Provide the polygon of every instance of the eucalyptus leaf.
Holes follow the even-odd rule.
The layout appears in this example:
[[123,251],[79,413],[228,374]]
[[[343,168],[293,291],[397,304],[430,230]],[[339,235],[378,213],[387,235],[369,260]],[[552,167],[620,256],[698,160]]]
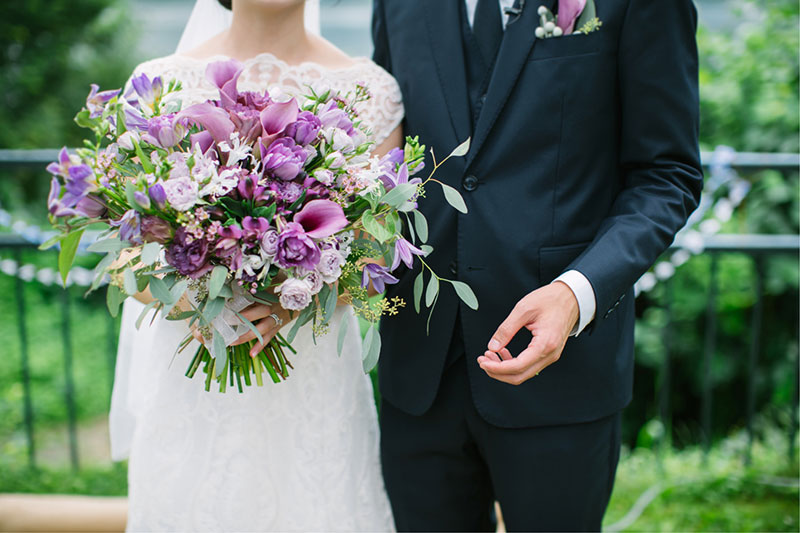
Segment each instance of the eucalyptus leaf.
[[41,244],[38,248],[40,250],[46,250],[50,248],[62,240],[65,236],[65,234],[60,233],[51,237]]
[[310,321],[314,317],[315,313],[315,309],[313,305],[309,305],[303,309],[295,322],[286,339],[288,343],[292,343],[300,327],[301,327]]
[[407,225],[411,240],[412,244],[416,244],[416,234],[413,222],[412,224],[410,218],[407,214],[406,222],[407,220]]
[[404,183],[396,186],[381,197],[381,202],[395,208],[397,208],[404,204],[416,194],[417,190],[417,184],[413,183]]
[[213,268],[208,284],[208,294],[211,299],[216,299],[225,283],[227,276],[228,270],[225,266],[218,265]]
[[438,294],[439,290],[439,279],[433,274],[427,286],[425,297],[425,303],[426,307],[430,307]]
[[415,280],[413,288],[414,302],[415,310],[419,315],[421,301],[424,285],[424,270],[418,274]]
[[126,293],[131,296],[138,292],[137,287],[137,282],[135,274],[131,268],[126,268],[123,273],[123,277],[124,287]]
[[161,249],[161,245],[156,242],[149,242],[143,246],[141,254],[141,259],[142,263],[148,266],[153,264],[158,257]]
[[217,298],[211,299],[210,296],[204,307],[202,312],[204,320],[209,324],[221,313],[225,306],[225,300],[221,298]]
[[414,225],[421,242],[423,243],[427,242],[429,233],[428,232],[428,225],[426,217],[418,210],[412,211],[414,218]]
[[172,301],[176,303],[183,295],[187,289],[189,284],[188,280],[181,280],[174,285],[170,290],[170,293],[172,297]]
[[337,306],[338,300],[338,294],[336,290],[330,288],[324,298],[320,298],[323,304],[323,324],[327,324],[332,318]]
[[150,291],[154,298],[165,304],[169,304],[173,303],[172,299],[172,295],[169,290],[169,289],[161,278],[156,277],[152,277],[149,285]]
[[460,212],[465,214],[469,212],[468,211],[465,203],[460,193],[454,188],[450,186],[440,182],[446,201],[453,207]]
[[348,332],[349,326],[349,320],[342,320],[340,326],[338,334],[337,343],[337,352],[339,357],[341,357],[344,344]]
[[387,242],[395,233],[391,232],[377,221],[371,211],[365,211],[362,215],[361,220],[365,230],[377,240],[382,243]]
[[426,257],[432,253],[434,249],[432,246],[426,244],[419,247],[424,253]]
[[58,258],[58,265],[62,280],[66,284],[67,277],[73,263],[81,237],[84,231],[82,228],[65,236],[61,242],[61,246]]
[[120,289],[113,285],[109,285],[107,290],[106,301],[109,312],[112,317],[116,318],[119,311],[119,307],[123,300]]
[[212,350],[215,360],[215,377],[219,378],[226,369],[227,363],[227,349],[222,335],[215,331],[213,332]]
[[156,300],[153,300],[146,304],[144,308],[138,317],[135,323],[136,328],[139,329],[142,323],[148,312],[152,310],[158,303]]
[[365,373],[369,372],[376,366],[380,354],[381,342],[380,333],[375,325],[371,325],[366,334],[364,340],[364,344],[362,352],[362,365]]
[[129,246],[129,244],[115,237],[105,239],[96,241],[89,246],[86,251],[98,253],[117,252]]
[[239,318],[250,330],[258,340],[262,345],[264,341],[263,337],[259,331],[251,321],[244,317],[240,312],[234,311]]
[[467,154],[469,151],[471,143],[471,138],[467,138],[466,140],[454,149],[448,157],[461,157]]
[[450,281],[454,288],[456,293],[463,302],[469,307],[474,310],[477,310],[479,306],[477,298],[472,289],[464,282],[452,280],[454,281]]

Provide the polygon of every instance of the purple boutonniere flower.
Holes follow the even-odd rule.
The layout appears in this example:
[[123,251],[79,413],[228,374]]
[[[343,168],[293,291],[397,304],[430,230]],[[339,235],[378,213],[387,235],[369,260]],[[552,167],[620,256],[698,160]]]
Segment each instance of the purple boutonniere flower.
[[558,5],[558,9],[557,26],[562,29],[564,35],[570,35],[574,30],[575,22],[584,10],[587,0],[559,0]]

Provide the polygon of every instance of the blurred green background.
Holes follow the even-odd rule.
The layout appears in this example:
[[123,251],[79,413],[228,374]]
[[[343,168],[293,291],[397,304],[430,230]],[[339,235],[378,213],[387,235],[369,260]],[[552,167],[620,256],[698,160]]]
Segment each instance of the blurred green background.
[[[748,446],[744,425],[748,351],[756,292],[752,260],[743,254],[726,254],[719,257],[719,293],[716,300],[717,340],[712,366],[713,402],[711,449],[704,455],[699,406],[703,380],[702,355],[706,330],[710,256],[700,254],[679,267],[668,285],[660,283],[637,299],[635,400],[625,413],[624,432],[625,451],[606,523],[639,531],[716,531],[799,530],[797,452],[788,458],[786,436],[795,412],[798,356],[798,257],[770,255],[765,262],[764,326],[756,382],[756,438],[749,463],[744,460]],[[108,338],[118,325],[105,312],[103,291],[83,299],[81,287],[70,287],[69,297],[81,471],[70,470],[67,443],[62,327],[63,290],[33,281],[22,286],[28,307],[26,330],[32,342],[30,358],[39,469],[26,467],[15,278],[0,273],[0,488],[0,492],[61,492],[91,494],[126,494],[125,465],[109,463],[106,420],[113,370],[113,353]],[[0,116],[0,149],[77,146],[83,134],[71,120],[94,82],[107,89],[121,86],[138,61],[172,52],[193,3],[179,0],[32,0],[7,4],[0,25]],[[800,9],[796,0],[730,1],[698,1],[700,16],[701,143],[705,151],[724,144],[740,152],[799,152],[798,60]],[[767,169],[744,176],[753,186],[744,201],[721,227],[721,233],[799,234],[800,196],[797,173]],[[46,226],[44,203],[49,182],[44,170],[5,170],[0,177],[0,207],[11,212],[13,220]],[[352,55],[370,55],[368,0],[322,1],[323,34]],[[666,353],[670,351],[669,420],[659,419],[659,396]],[[16,259],[42,267],[54,265],[56,254],[25,251]],[[91,269],[97,256],[79,256],[77,264]],[[0,247],[0,261],[14,257],[11,251]],[[629,514],[638,502],[644,506],[641,515]]]

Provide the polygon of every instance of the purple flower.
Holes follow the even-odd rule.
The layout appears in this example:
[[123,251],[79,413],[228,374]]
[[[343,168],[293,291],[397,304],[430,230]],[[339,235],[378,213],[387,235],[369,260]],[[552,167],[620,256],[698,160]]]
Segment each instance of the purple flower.
[[131,208],[117,221],[111,221],[110,225],[114,227],[119,227],[119,236],[122,241],[126,241],[130,243],[139,244],[142,242],[141,237],[141,219],[139,213]]
[[312,238],[321,239],[332,235],[346,227],[348,222],[340,205],[332,201],[328,200],[319,199],[308,202],[293,218],[293,222],[301,225],[306,235]]
[[324,282],[320,273],[316,271],[311,271],[302,278],[304,282],[308,285],[312,295],[318,294],[321,290],[324,284]]
[[279,244],[280,236],[276,229],[272,228],[268,228],[263,234],[260,241],[261,251],[265,256],[271,259],[274,258],[277,253]]
[[65,185],[67,192],[76,197],[81,197],[88,193],[93,187],[87,180],[94,175],[89,165],[79,164],[70,167],[66,178]]
[[364,267],[362,277],[362,287],[367,288],[370,281],[377,292],[381,293],[384,292],[386,284],[396,284],[399,280],[390,273],[389,270],[382,266],[374,263],[367,263]]
[[558,7],[557,26],[562,29],[564,35],[568,35],[573,32],[575,22],[585,8],[586,0],[559,0]]
[[331,100],[319,109],[319,118],[323,127],[328,128],[332,127],[341,129],[348,133],[352,130],[353,127],[352,122],[345,111],[339,107],[337,102],[335,100]]
[[295,278],[288,278],[275,290],[280,293],[280,304],[284,309],[298,311],[303,309],[311,303],[312,297],[311,290],[308,283],[303,280]]
[[313,270],[319,262],[320,254],[320,250],[314,241],[305,232],[302,225],[295,222],[287,223],[280,233],[276,258],[276,263],[282,268],[301,267],[309,270]]
[[270,147],[273,141],[283,134],[288,125],[297,121],[298,117],[299,109],[295,100],[292,99],[284,103],[274,103],[268,106],[261,111],[260,118],[263,131],[263,135],[261,141],[262,149]]
[[175,146],[180,143],[187,133],[186,129],[179,121],[175,119],[175,115],[164,115],[154,117],[149,120],[146,139],[150,143],[163,148],[170,148]]
[[409,268],[413,268],[413,255],[424,256],[425,254],[423,251],[413,245],[403,238],[399,238],[395,243],[395,250],[394,259],[390,270],[393,271],[398,267],[401,260]]
[[198,188],[197,183],[187,177],[180,177],[163,182],[163,187],[166,198],[171,206],[178,211],[185,211],[194,206],[198,199]]
[[179,227],[175,233],[172,243],[166,250],[165,256],[168,263],[175,268],[182,275],[196,279],[212,269],[212,265],[209,262],[209,247],[208,242],[204,239],[198,239],[189,234],[184,227]]
[[158,76],[151,80],[144,72],[140,76],[134,76],[131,80],[131,90],[126,95],[127,98],[131,97],[134,91],[137,94],[139,102],[147,106],[152,108],[156,100],[161,98],[163,91],[163,84],[162,79]]
[[[185,118],[203,127],[213,139],[217,143],[230,141],[230,136],[234,132],[235,128],[228,112],[208,102],[198,103],[183,110],[176,115],[175,120],[182,122]],[[193,147],[196,139],[192,138]]]
[[149,209],[151,204],[150,198],[145,192],[141,191],[134,191],[134,199],[137,204],[144,209]]
[[321,251],[321,255],[317,270],[321,275],[324,282],[329,283],[333,283],[338,280],[342,272],[341,268],[344,263],[344,260],[339,252],[332,248]]
[[262,165],[265,172],[287,181],[295,179],[301,173],[307,157],[303,148],[295,144],[293,140],[289,138],[276,139],[268,148],[262,142],[261,146],[262,154]]
[[54,175],[66,177],[69,171],[69,167],[73,164],[65,146],[59,151],[58,161],[51,163],[46,167],[47,171]]
[[303,188],[299,183],[290,181],[288,182],[274,181],[270,183],[270,188],[276,193],[276,197],[287,204],[292,204],[300,198],[303,192]]
[[384,171],[379,178],[383,184],[387,192],[398,185],[406,183],[413,183],[418,184],[422,183],[420,178],[414,178],[409,181],[409,172],[408,165],[403,162],[395,173],[393,164],[386,164],[386,162],[382,161],[382,166]]
[[91,218],[95,218],[100,216],[103,212],[98,212],[99,207],[102,207],[104,212],[104,206],[93,199],[89,202],[89,197],[85,196],[74,196],[68,192],[61,198],[61,187],[56,177],[51,180],[51,188],[48,197],[48,210],[50,214],[56,217],[85,216]]
[[248,200],[264,200],[268,198],[268,194],[266,192],[266,187],[257,184],[257,178],[250,173],[238,181],[237,189],[241,197]]
[[141,220],[141,234],[143,242],[157,242],[161,244],[167,243],[173,237],[173,232],[171,227],[168,222],[155,216],[144,216]]
[[120,90],[111,90],[98,92],[99,87],[95,84],[90,84],[91,89],[86,101],[86,107],[90,113],[90,118],[96,118],[102,115],[107,102],[119,94]]
[[79,200],[74,209],[80,214],[89,218],[93,218],[98,219],[107,213],[107,206],[98,198],[94,196],[88,195]]
[[228,258],[230,268],[235,271],[240,269],[242,265],[242,260],[243,256],[240,244],[241,239],[243,234],[241,229],[236,226],[233,225],[222,227],[217,231],[220,238],[217,242],[215,248],[215,253],[219,258]]
[[135,130],[143,132],[147,130],[149,124],[147,119],[142,115],[140,111],[130,106],[126,106],[124,110],[124,119],[125,125],[129,130]]
[[293,139],[300,145],[307,145],[313,142],[316,138],[321,128],[321,122],[318,117],[309,111],[303,111],[298,114],[297,121],[288,125],[285,130],[285,134]]
[[239,96],[236,86],[239,77],[244,68],[243,64],[233,58],[225,61],[211,62],[206,69],[206,78],[219,89],[221,107],[228,108],[236,104]]
[[152,200],[156,205],[158,209],[164,209],[166,202],[166,193],[163,186],[160,182],[158,182],[149,187],[148,191],[149,195]]
[[261,217],[255,218],[246,215],[242,221],[243,234],[246,241],[253,242],[260,240],[263,234],[270,228],[269,223],[266,218]]

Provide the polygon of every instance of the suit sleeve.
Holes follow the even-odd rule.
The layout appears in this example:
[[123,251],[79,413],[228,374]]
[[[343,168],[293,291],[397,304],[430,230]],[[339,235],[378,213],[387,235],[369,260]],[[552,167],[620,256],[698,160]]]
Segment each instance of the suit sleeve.
[[373,61],[388,72],[392,73],[387,31],[384,8],[384,0],[373,0],[372,27],[372,35],[374,48],[373,55]]
[[698,204],[703,184],[698,145],[699,116],[698,67],[696,37],[696,11],[691,0],[630,0],[621,31],[618,56],[618,73],[620,93],[620,162],[622,189],[587,250],[569,266],[587,276],[595,292],[597,320],[607,317],[625,293],[667,248]]

